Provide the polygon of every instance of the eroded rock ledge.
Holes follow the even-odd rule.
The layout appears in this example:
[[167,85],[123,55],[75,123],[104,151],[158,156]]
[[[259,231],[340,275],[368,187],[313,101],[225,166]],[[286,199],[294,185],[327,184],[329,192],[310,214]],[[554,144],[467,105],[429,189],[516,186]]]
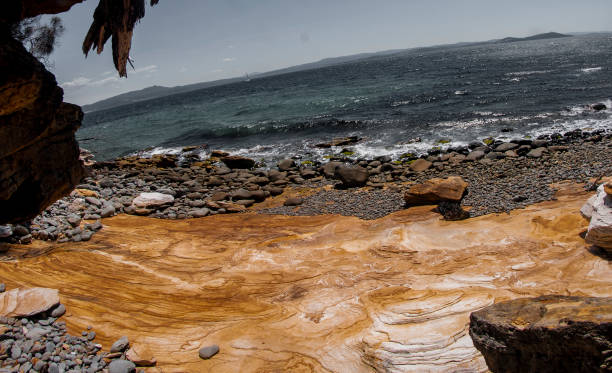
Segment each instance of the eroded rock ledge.
[[80,125],[84,114],[78,106],[62,102],[63,91],[57,84],[55,77],[18,42],[5,35],[0,36],[0,224],[19,222],[32,218],[54,201],[69,193],[83,176],[83,169],[78,159],[79,149],[74,134]]
[[475,346],[484,356],[488,366],[495,373],[506,372],[612,372],[612,298],[600,298],[550,295],[534,298],[525,298],[499,303],[471,314],[470,321],[470,334]]

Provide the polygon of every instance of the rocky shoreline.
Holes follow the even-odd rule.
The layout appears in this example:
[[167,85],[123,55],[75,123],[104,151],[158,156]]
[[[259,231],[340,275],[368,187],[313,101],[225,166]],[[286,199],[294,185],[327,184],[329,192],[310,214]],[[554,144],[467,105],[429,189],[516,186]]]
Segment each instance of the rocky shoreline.
[[[421,155],[407,153],[394,160],[384,155],[370,160],[353,158],[350,148],[344,148],[326,163],[295,159],[285,159],[272,169],[259,168],[254,160],[214,150],[209,159],[199,159],[199,147],[186,147],[180,157],[173,155],[157,155],[150,158],[127,157],[110,162],[92,162],[89,155],[84,156],[90,172],[71,194],[55,203],[30,222],[0,227],[0,241],[27,244],[33,239],[67,242],[87,241],[104,226],[100,220],[122,213],[167,219],[199,218],[210,215],[254,211],[265,214],[303,215],[336,214],[356,216],[365,219],[375,219],[405,208],[402,192],[413,183],[420,183],[435,177],[461,176],[469,185],[468,192],[462,202],[472,216],[504,212],[554,198],[550,184],[565,180],[585,183],[592,179],[611,172],[612,132],[597,131],[591,132],[577,130],[566,133],[543,136],[535,140],[524,138],[506,142],[489,138],[456,148],[435,147]],[[315,191],[303,197],[285,199],[285,203],[259,208],[260,203],[285,191],[295,189]]]

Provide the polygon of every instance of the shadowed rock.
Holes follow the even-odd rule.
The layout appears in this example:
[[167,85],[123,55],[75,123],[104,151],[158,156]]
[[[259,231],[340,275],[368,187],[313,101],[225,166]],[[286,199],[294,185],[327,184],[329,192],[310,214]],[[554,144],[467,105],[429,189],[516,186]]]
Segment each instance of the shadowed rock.
[[0,35],[0,124],[0,223],[14,223],[33,218],[47,206],[71,191],[83,175],[83,171],[79,158],[79,150],[74,134],[80,125],[83,114],[78,106],[62,102],[63,91],[57,84],[53,75],[49,72],[18,42],[5,36]]
[[470,334],[475,346],[484,356],[490,370],[495,373],[506,372],[609,372],[612,368],[612,298],[597,298],[558,296],[544,296],[536,298],[523,298],[496,304],[471,314],[470,319]]

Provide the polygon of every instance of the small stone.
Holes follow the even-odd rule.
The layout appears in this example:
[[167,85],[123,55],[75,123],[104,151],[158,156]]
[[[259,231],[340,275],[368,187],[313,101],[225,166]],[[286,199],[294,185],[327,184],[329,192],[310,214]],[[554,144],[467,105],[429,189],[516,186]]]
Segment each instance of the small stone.
[[199,354],[200,358],[205,359],[209,359],[215,355],[219,352],[219,346],[217,345],[210,345],[212,346],[207,346],[202,348],[199,350]]
[[127,360],[119,359],[117,360],[113,360],[108,366],[108,372],[111,373],[130,373],[135,372],[136,368],[136,365],[132,362]]
[[291,197],[284,201],[284,206],[297,206],[303,204],[304,200],[302,198],[296,197]]
[[122,336],[122,337],[113,343],[110,350],[111,353],[120,352],[124,351],[129,345],[129,341],[127,336]]
[[51,312],[51,317],[58,318],[64,315],[66,311],[66,309],[64,305],[63,304],[59,304],[58,306],[54,308]]

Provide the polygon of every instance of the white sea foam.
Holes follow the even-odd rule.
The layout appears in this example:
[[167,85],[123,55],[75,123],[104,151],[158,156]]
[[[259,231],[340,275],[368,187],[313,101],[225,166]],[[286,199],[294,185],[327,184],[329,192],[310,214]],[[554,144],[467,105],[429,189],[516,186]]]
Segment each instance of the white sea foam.
[[544,74],[552,72],[552,70],[539,70],[535,71],[527,71],[511,72],[504,75],[508,76],[525,76],[537,74]]
[[583,68],[578,71],[580,71],[584,73],[591,73],[596,72],[602,70],[602,67],[592,67],[590,68]]

